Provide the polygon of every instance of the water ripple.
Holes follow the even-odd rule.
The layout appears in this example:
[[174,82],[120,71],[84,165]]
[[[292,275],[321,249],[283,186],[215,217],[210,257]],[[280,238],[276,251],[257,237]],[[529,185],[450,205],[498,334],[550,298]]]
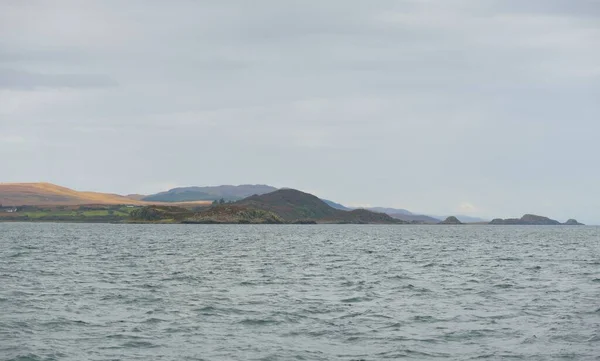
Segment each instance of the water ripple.
[[0,223],[0,360],[381,360],[388,359],[439,360],[513,359],[532,360],[598,360],[600,339],[600,229],[595,227],[379,226],[327,225],[308,226],[136,225]]

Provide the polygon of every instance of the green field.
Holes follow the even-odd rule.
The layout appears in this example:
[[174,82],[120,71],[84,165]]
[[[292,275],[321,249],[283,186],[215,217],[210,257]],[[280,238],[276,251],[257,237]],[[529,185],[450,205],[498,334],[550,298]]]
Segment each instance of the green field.
[[95,207],[85,206],[79,207],[55,207],[51,208],[45,207],[24,207],[13,213],[0,213],[0,221],[62,221],[85,222],[116,222],[126,220],[135,208],[124,206],[99,206]]

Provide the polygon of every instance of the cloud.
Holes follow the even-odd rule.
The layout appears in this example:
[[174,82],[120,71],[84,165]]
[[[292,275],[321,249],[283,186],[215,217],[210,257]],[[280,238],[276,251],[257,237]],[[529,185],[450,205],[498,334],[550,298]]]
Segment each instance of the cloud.
[[117,82],[105,75],[79,74],[44,74],[18,70],[8,69],[0,69],[0,88],[11,89],[28,90],[38,88],[87,88],[110,87],[117,86]]
[[468,202],[463,202],[457,207],[457,211],[461,213],[459,214],[476,214],[479,210],[476,206]]
[[24,137],[17,135],[3,135],[5,136],[0,136],[0,143],[15,144],[21,144],[26,142],[26,140]]
[[595,136],[600,132],[598,98],[600,91],[599,7],[597,1],[547,0],[383,0],[373,1],[343,0],[288,2],[272,0],[211,2],[187,1],[62,1],[2,1],[0,5],[0,134],[18,134],[36,144],[36,152],[1,150],[14,181],[43,178],[70,186],[126,193],[155,190],[165,183],[196,185],[228,183],[266,183],[303,189],[319,189],[319,196],[345,204],[354,200],[380,206],[394,206],[434,214],[452,214],[467,199],[477,204],[475,209],[465,206],[465,213],[507,217],[538,209],[550,193],[555,206],[553,217],[600,218],[597,188],[600,172],[592,166],[600,150]]

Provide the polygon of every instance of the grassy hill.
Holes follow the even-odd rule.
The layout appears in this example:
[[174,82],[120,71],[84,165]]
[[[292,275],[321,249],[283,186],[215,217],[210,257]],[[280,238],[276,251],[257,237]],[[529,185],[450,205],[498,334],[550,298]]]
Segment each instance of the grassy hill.
[[121,222],[126,220],[130,217],[130,213],[138,207],[129,205],[61,205],[55,206],[47,205],[45,206],[18,206],[18,212],[7,212],[3,209],[0,209],[0,221],[37,222],[83,222],[87,223],[96,222],[104,223],[111,222]]
[[395,219],[383,213],[377,213],[362,209],[347,211],[333,208],[316,196],[293,189],[282,189],[267,194],[251,196],[235,203],[237,205],[273,212],[287,222],[309,221],[313,221],[321,223],[404,223],[403,221]]

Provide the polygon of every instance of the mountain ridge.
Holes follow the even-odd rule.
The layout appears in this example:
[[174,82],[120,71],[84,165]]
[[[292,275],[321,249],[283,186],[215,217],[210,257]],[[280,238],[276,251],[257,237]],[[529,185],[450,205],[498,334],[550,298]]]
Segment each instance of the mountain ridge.
[[223,199],[226,201],[236,201],[245,198],[254,194],[262,194],[275,191],[277,188],[267,185],[261,184],[245,184],[241,185],[224,185],[199,187],[201,186],[179,187],[162,192],[146,196],[141,200],[146,201],[175,202],[198,201],[211,201]]

